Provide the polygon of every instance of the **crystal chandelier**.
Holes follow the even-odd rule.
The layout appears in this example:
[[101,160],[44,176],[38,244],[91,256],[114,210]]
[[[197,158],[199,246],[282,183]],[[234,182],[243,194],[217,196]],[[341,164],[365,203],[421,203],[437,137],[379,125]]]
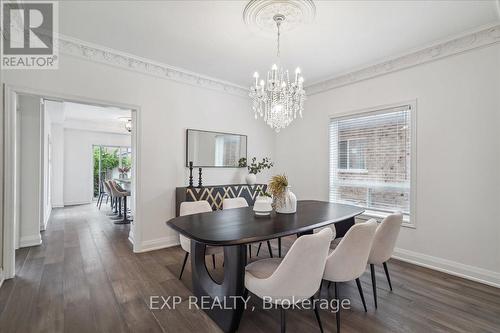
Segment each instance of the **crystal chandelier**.
[[255,84],[250,89],[250,96],[253,100],[253,109],[255,114],[255,118],[262,117],[267,124],[277,132],[286,127],[297,117],[297,112],[302,118],[303,106],[306,95],[302,85],[304,80],[301,74],[300,68],[296,67],[293,83],[290,79],[288,70],[284,70],[280,63],[280,26],[285,19],[285,15],[277,14],[272,18],[276,22],[277,30],[277,50],[278,64],[274,64],[269,72],[268,71],[266,80],[259,80],[259,76],[258,71],[254,73]]

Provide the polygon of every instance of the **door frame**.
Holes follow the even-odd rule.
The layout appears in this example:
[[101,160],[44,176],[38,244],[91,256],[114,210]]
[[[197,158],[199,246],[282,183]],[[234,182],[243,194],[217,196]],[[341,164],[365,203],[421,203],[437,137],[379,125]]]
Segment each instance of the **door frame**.
[[4,183],[3,202],[3,274],[6,279],[13,278],[15,274],[15,245],[14,222],[16,218],[15,203],[16,183],[14,177],[16,173],[16,151],[15,147],[16,137],[16,104],[15,99],[17,94],[35,95],[45,99],[79,103],[105,107],[117,107],[131,110],[132,122],[131,140],[132,148],[132,159],[131,208],[134,213],[134,220],[131,224],[129,239],[133,245],[133,252],[140,252],[142,240],[142,206],[139,201],[142,197],[142,185],[140,177],[141,165],[140,161],[141,147],[141,106],[112,101],[95,99],[90,97],[71,95],[57,92],[41,90],[41,89],[4,84],[4,123],[3,127],[4,133],[4,170],[3,179]]

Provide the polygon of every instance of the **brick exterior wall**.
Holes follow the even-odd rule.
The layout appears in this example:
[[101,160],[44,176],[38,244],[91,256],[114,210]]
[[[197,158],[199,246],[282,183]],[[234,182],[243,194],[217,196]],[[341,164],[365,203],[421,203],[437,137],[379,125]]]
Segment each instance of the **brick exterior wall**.
[[[410,203],[410,135],[409,126],[400,117],[392,121],[388,119],[385,123],[379,122],[372,125],[348,123],[344,125],[340,122],[338,128],[338,142],[352,140],[356,140],[354,146],[358,146],[358,153],[349,152],[350,156],[349,160],[360,159],[360,156],[364,156],[364,170],[339,169],[339,160],[345,151],[338,147],[337,171],[337,199],[341,201],[348,201],[363,206],[389,210],[395,207],[404,211],[408,212]],[[354,181],[357,186],[340,185]]]

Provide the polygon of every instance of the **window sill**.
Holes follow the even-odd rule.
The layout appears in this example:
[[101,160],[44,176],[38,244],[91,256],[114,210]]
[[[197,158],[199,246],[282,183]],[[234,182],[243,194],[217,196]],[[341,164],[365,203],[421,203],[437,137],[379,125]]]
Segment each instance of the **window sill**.
[[348,173],[363,174],[367,174],[368,172],[368,170],[366,169],[337,169],[338,173]]
[[[390,213],[377,211],[369,210],[365,210],[365,212],[357,217],[365,221],[374,218],[380,223],[383,219],[389,215],[390,215]],[[405,227],[409,228],[416,229],[416,225],[410,221],[410,216],[404,213],[403,217],[403,221],[402,226]]]

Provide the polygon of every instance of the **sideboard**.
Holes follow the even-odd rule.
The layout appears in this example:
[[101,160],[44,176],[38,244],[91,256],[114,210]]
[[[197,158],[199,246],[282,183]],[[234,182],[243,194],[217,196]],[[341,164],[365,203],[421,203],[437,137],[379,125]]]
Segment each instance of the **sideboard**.
[[253,206],[254,202],[260,191],[267,191],[267,184],[261,184],[249,185],[245,184],[232,184],[228,185],[213,185],[198,187],[176,187],[176,216],[179,216],[180,204],[185,201],[192,201],[207,200],[211,206],[213,210],[218,210],[222,209],[222,203],[224,198],[232,198],[241,197],[245,198],[249,206]]

